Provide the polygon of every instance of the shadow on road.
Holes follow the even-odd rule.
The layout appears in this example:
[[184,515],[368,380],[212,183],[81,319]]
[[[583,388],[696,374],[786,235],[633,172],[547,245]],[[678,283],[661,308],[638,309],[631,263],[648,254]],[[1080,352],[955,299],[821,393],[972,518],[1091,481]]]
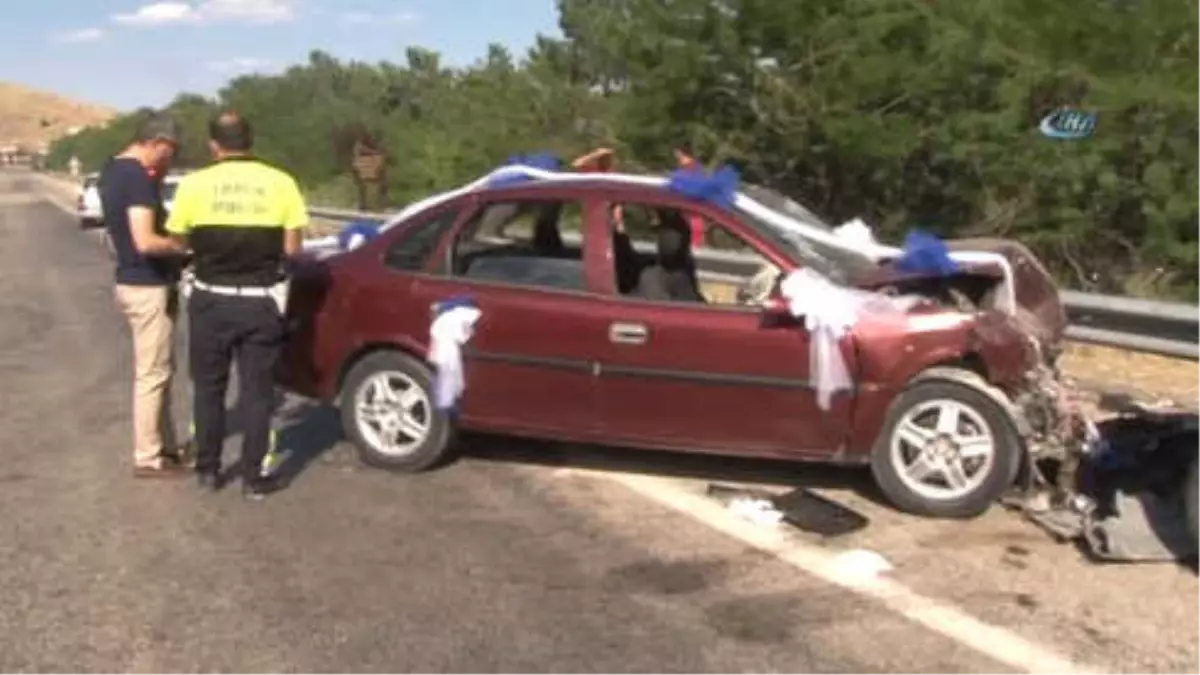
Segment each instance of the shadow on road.
[[[277,412],[273,425],[277,433],[277,449],[285,453],[286,459],[275,474],[282,487],[287,487],[311,465],[336,447],[343,439],[338,411],[335,407],[307,401],[282,406]],[[240,398],[226,414],[226,439],[242,432]],[[222,481],[226,482],[241,475],[242,460],[240,456],[222,470]]]
[[465,434],[460,441],[460,454],[465,458],[486,461],[584,469],[710,481],[796,488],[828,488],[849,489],[877,504],[885,504],[866,469],[783,461],[647,450],[610,446],[556,443],[478,434]]
[[278,435],[277,440],[279,449],[287,453],[287,459],[278,470],[279,481],[288,486],[313,464],[337,446],[344,439],[337,407],[307,401],[282,410],[277,420]]
[[[819,464],[646,450],[611,446],[562,443],[465,432],[458,440],[457,456],[447,461],[439,470],[445,470],[461,459],[480,461],[582,469],[700,480],[722,483],[735,483],[792,488],[825,488],[848,489],[877,504],[886,504],[865,468],[828,466]],[[335,407],[305,400],[281,410],[277,423],[279,447],[289,456],[278,472],[281,481],[288,486],[316,462],[344,441],[338,411]]]

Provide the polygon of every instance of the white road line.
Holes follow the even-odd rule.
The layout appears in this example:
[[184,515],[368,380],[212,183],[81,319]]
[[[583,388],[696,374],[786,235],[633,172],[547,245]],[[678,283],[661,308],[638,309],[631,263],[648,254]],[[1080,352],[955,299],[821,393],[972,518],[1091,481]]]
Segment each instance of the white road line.
[[[35,175],[34,180],[40,183],[41,190],[37,191],[39,197],[43,200],[59,208],[72,217],[78,217],[78,212],[73,203],[61,201],[68,198],[61,196],[60,191],[65,191],[69,189],[67,185],[63,182],[55,179]],[[56,180],[56,184],[47,184],[52,180]]]
[[46,195],[42,195],[42,200],[52,205],[57,207],[72,217],[77,217],[78,213],[74,208],[63,203],[54,197]]
[[593,476],[615,482],[640,495],[684,514],[712,528],[765,552],[819,579],[875,600],[900,615],[998,662],[1029,673],[1098,673],[1106,671],[1073,661],[1001,627],[986,623],[957,608],[918,594],[892,579],[872,574],[864,574],[858,569],[842,564],[837,554],[785,535],[786,530],[752,525],[709,498],[686,490],[669,481],[654,477],[588,470],[572,470],[574,474]]

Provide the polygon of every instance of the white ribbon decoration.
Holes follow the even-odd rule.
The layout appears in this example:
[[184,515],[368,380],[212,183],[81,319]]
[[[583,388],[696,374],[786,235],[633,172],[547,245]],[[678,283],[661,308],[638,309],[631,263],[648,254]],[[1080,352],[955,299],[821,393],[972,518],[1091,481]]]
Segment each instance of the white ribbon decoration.
[[809,336],[810,377],[817,393],[817,404],[821,410],[830,410],[833,394],[853,388],[854,382],[841,351],[840,344],[843,337],[851,332],[858,322],[866,315],[902,317],[922,299],[915,296],[888,296],[872,292],[838,286],[811,268],[802,268],[791,273],[781,282],[780,291],[787,301],[790,313],[797,318],[802,318]]
[[438,409],[447,410],[454,408],[465,389],[465,380],[462,353],[462,348],[470,339],[473,333],[474,325],[481,315],[480,309],[472,306],[455,306],[438,314],[431,323],[428,359],[436,368],[435,395],[435,404]]

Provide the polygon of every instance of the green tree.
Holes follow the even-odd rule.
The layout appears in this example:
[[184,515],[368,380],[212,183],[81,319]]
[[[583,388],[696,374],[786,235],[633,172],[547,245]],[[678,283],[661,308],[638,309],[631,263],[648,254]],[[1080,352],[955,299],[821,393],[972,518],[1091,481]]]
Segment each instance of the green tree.
[[[350,203],[348,145],[363,131],[377,138],[390,157],[389,195],[399,204],[470,181],[514,154],[546,149],[567,157],[602,143],[619,149],[624,167],[657,171],[672,167],[672,146],[687,140],[710,165],[732,160],[748,179],[786,192],[835,222],[861,216],[888,239],[897,240],[912,226],[928,227],[945,236],[1017,237],[1033,247],[1065,284],[1089,290],[1196,298],[1197,284],[1197,32],[1194,7],[1174,0],[1068,0],[1050,5],[1032,0],[805,0],[558,0],[562,38],[542,37],[520,58],[496,44],[470,66],[449,69],[435,52],[410,47],[396,63],[345,62],[319,51],[280,75],[238,77],[211,98],[183,94],[168,106],[186,128],[181,163],[194,167],[207,160],[204,121],[216,108],[234,107],[255,123],[257,153],[294,171],[315,201]],[[49,160],[60,167],[75,154],[91,169],[128,142],[140,111],[54,144]],[[1096,135],[1079,141],[1049,140],[1037,132],[1039,120],[1060,106],[1098,112]]]

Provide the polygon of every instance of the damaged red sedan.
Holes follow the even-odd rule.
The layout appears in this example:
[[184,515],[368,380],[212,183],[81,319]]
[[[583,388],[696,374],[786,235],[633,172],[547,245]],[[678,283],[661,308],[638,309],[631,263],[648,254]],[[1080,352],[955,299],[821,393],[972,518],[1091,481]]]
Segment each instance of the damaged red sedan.
[[[670,180],[646,176],[585,176],[529,171],[518,181],[485,180],[409,207],[361,246],[346,251],[312,250],[305,254],[294,276],[289,311],[291,333],[280,375],[282,387],[339,405],[346,435],[370,465],[410,472],[429,468],[452,451],[452,427],[538,438],[726,455],[868,465],[885,495],[902,510],[936,517],[970,517],[981,513],[1043,457],[1064,456],[1082,434],[1054,367],[1066,319],[1054,284],[1028,249],[1008,241],[949,242],[954,270],[913,270],[875,243],[855,243],[797,204],[768,190],[744,186],[729,200],[704,199],[673,188]],[[432,305],[465,295],[480,313],[463,353],[464,388],[453,414],[435,405],[436,370],[428,362]],[[890,306],[890,311],[864,310],[829,340],[833,314],[859,303]],[[807,287],[810,297],[787,296],[788,281],[803,271],[829,285]],[[700,222],[705,244],[694,249],[689,233]]]

